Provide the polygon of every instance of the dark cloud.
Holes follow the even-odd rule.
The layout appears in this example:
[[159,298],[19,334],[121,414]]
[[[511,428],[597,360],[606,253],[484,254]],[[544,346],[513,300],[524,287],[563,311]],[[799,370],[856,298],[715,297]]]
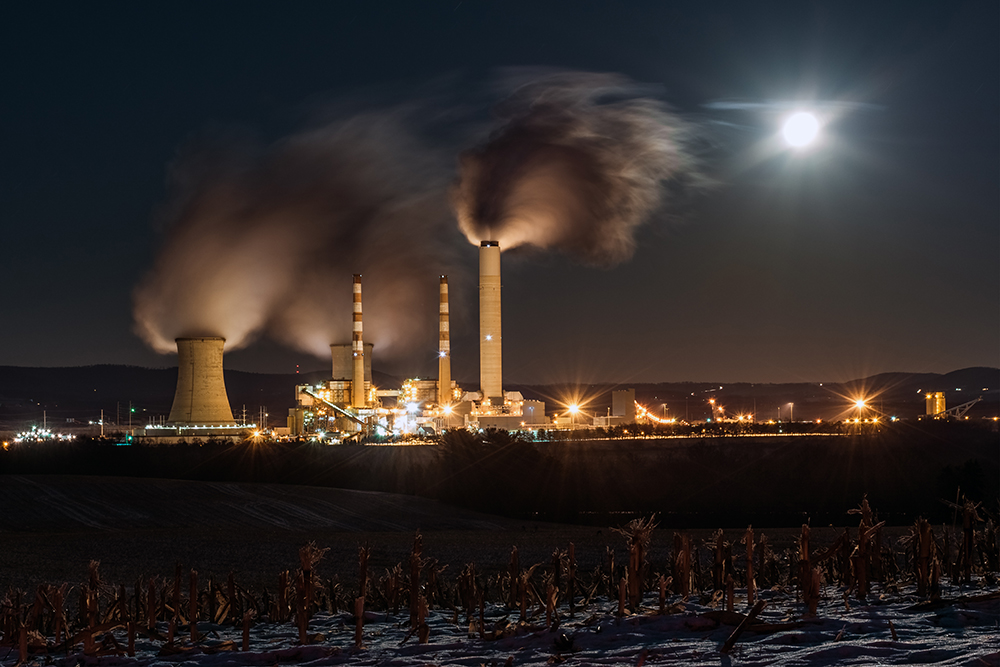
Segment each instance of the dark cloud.
[[359,115],[325,124],[261,148],[244,141],[213,142],[213,146],[191,146],[173,171],[173,192],[166,208],[165,239],[154,266],[133,292],[136,329],[156,351],[172,352],[176,336],[217,335],[227,338],[227,349],[239,348],[264,333],[297,348],[325,357],[332,342],[350,341],[352,273],[364,273],[366,336],[389,356],[410,350],[417,343],[413,333],[436,317],[437,274],[450,272],[456,236],[445,195],[450,170],[406,130],[405,114],[386,112]]
[[693,128],[631,81],[616,75],[581,73],[558,73],[521,85],[497,110],[500,125],[484,143],[460,155],[460,177],[452,196],[461,229],[472,243],[496,239],[505,250],[525,245],[566,252],[588,263],[608,266],[630,258],[635,248],[635,230],[662,207],[667,184],[700,181],[690,149]]

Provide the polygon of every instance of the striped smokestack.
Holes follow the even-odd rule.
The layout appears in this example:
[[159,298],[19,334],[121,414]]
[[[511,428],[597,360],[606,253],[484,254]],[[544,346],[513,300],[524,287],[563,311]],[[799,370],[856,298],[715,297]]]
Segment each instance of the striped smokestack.
[[500,268],[500,249],[498,241],[482,241],[480,249],[480,356],[481,388],[484,399],[488,398],[494,406],[503,405],[501,342],[501,291]]
[[438,405],[444,406],[452,403],[451,390],[450,339],[449,311],[448,280],[447,276],[441,275],[440,280],[439,326],[439,362],[438,385]]
[[352,345],[353,363],[352,386],[352,408],[362,408],[366,406],[365,383],[365,373],[363,333],[362,322],[362,308],[361,275],[356,273],[353,277],[353,332]]

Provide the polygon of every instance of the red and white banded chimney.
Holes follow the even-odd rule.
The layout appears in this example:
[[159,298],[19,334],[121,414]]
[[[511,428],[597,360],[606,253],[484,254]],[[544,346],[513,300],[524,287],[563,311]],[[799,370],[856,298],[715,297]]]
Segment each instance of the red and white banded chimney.
[[361,274],[354,274],[353,279],[353,329],[352,346],[353,362],[352,385],[352,408],[362,408],[366,407],[364,348],[363,338],[362,309]]
[[440,278],[439,321],[439,363],[438,386],[438,406],[450,405],[452,401],[451,390],[450,337],[448,279],[444,274]]

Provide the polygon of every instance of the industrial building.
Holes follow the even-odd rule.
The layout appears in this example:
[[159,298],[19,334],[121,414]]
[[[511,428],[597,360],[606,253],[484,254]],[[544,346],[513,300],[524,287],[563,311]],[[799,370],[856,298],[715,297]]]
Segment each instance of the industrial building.
[[629,389],[612,391],[612,405],[607,416],[596,415],[592,422],[595,427],[609,427],[627,424],[636,422],[637,413],[636,409],[635,390]]
[[496,241],[483,241],[480,247],[480,392],[466,392],[452,379],[449,289],[448,276],[440,276],[438,314],[438,380],[409,378],[397,390],[372,386],[371,365],[374,349],[371,344],[363,342],[363,312],[361,276],[355,274],[353,286],[353,339],[351,344],[331,344],[332,372],[331,379],[317,385],[297,385],[296,406],[289,411],[287,433],[294,437],[311,437],[329,442],[341,442],[365,435],[429,434],[455,428],[497,428],[511,430],[538,428],[548,424],[544,402],[524,399],[520,392],[505,392],[502,387],[502,360],[500,246]]
[[926,416],[934,416],[944,414],[946,411],[946,401],[944,392],[939,391],[937,392],[930,392],[925,395],[926,409]]
[[[352,341],[331,344],[331,376],[318,384],[301,384],[294,387],[296,405],[289,410],[286,426],[274,430],[274,434],[309,438],[329,442],[342,442],[370,435],[430,434],[457,428],[535,429],[549,425],[543,401],[525,400],[521,393],[503,391],[502,359],[500,245],[495,241],[483,241],[479,247],[480,365],[480,391],[465,391],[452,379],[449,290],[448,276],[440,276],[438,314],[438,380],[410,378],[397,388],[377,388],[372,381],[373,344],[364,342],[362,275],[354,275],[352,285]],[[177,339],[179,380],[168,422],[147,426],[143,435],[165,441],[216,438],[243,439],[259,433],[256,424],[240,424],[235,419],[228,401],[223,374],[224,338],[207,336]]]

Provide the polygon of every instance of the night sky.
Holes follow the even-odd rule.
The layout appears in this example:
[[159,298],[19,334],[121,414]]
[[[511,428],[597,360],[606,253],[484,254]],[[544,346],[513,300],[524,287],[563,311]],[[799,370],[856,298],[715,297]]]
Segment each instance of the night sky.
[[[155,353],[135,332],[132,295],[163,245],[162,212],[170,198],[167,172],[192,140],[246,133],[266,145],[304,130],[320,116],[405,107],[424,124],[426,150],[454,170],[458,152],[482,140],[504,81],[521,68],[617,73],[643,85],[697,131],[699,165],[710,185],[673,196],[638,229],[635,256],[612,268],[589,267],[558,251],[504,254],[504,374],[507,382],[841,381],[887,371],[936,372],[1000,364],[1000,10],[994,0],[983,2],[454,2],[259,3],[26,3],[1,10],[0,219],[2,223],[0,365],[69,366],[109,363],[164,367],[175,359]],[[439,241],[457,253],[452,305],[454,378],[478,382],[476,252],[453,223]],[[325,368],[329,362],[265,338],[227,356],[227,367],[266,373]],[[381,360],[376,346],[375,367],[403,376],[435,374],[436,309],[423,325],[395,332],[418,341],[411,351]],[[820,144],[805,151],[771,150],[786,113],[811,108],[827,118]],[[340,256],[332,268],[348,277],[358,270]]]

